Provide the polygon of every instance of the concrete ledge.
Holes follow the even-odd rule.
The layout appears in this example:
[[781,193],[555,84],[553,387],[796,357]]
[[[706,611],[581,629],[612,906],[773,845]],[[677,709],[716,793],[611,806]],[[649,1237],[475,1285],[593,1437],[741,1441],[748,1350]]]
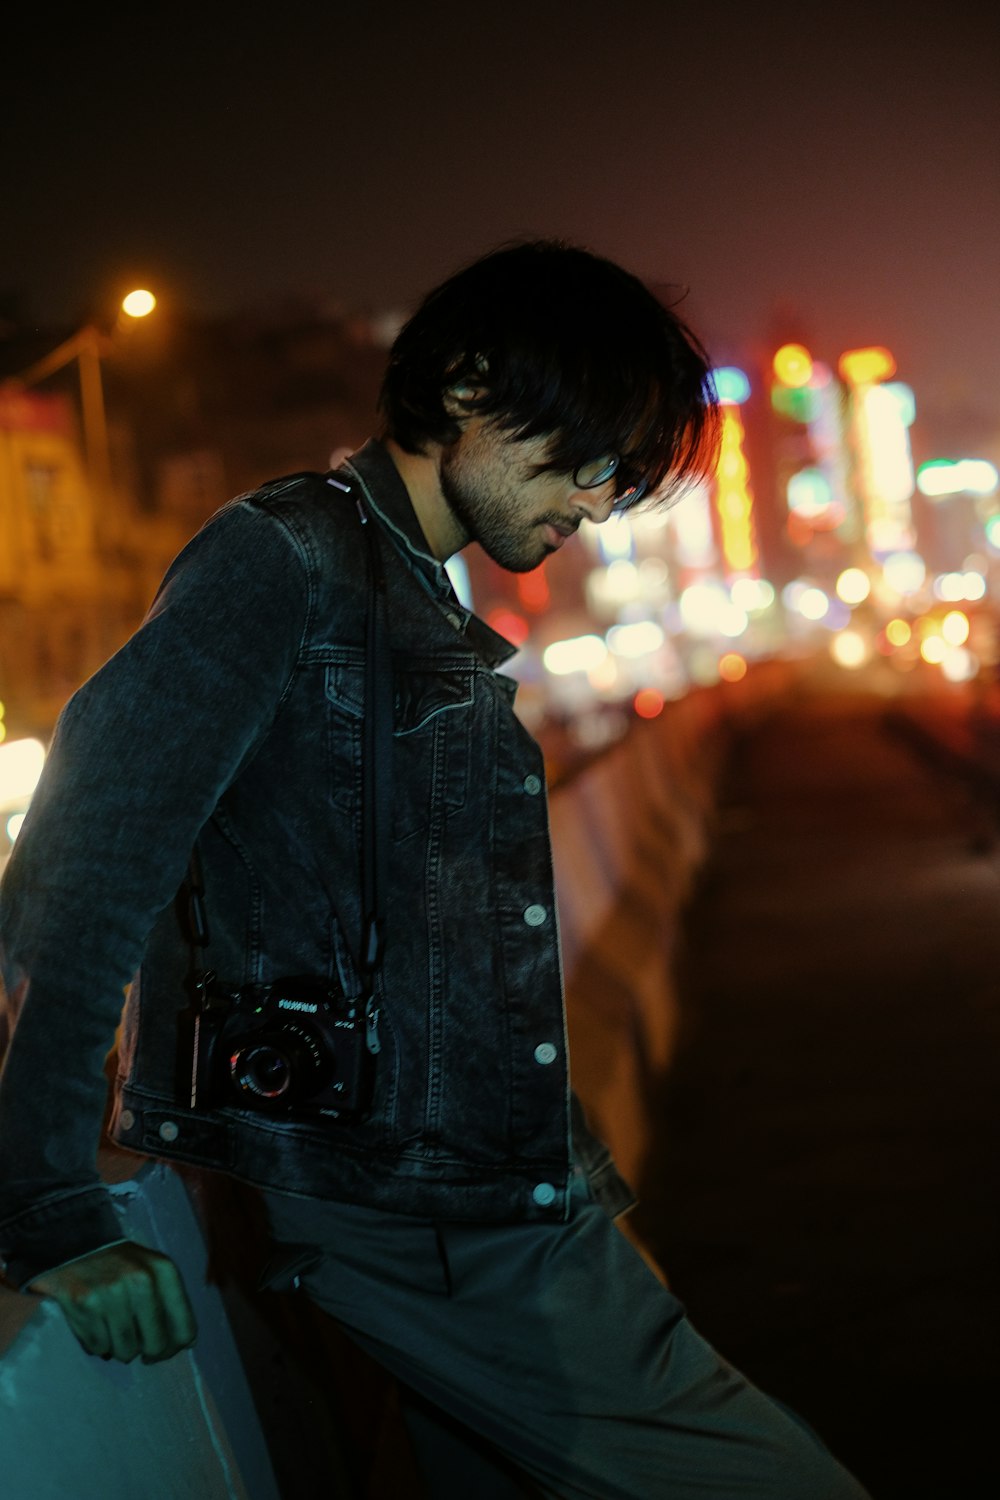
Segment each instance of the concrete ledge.
[[597,1133],[608,1143],[625,1178],[638,1181],[650,1143],[649,1096],[671,1066],[678,1020],[674,978],[684,907],[711,845],[717,784],[736,732],[769,710],[791,687],[795,669],[781,662],[754,667],[741,683],[692,692],[651,721],[636,723],[624,739],[551,794],[550,809],[574,1085]]
[[196,1347],[163,1364],[105,1362],[83,1352],[54,1302],[0,1288],[0,1450],[3,1454],[4,1493],[21,1500],[278,1500],[279,1494],[237,1348],[217,1289],[207,1283],[205,1246],[182,1181],[165,1166],[143,1166],[133,1178],[112,1187],[125,1234],[173,1256],[184,1275],[200,1329]]

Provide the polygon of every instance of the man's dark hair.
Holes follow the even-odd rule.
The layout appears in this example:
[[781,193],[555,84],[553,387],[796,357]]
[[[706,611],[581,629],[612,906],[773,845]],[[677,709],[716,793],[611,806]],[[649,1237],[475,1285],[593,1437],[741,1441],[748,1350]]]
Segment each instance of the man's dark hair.
[[644,479],[660,499],[674,495],[711,469],[718,445],[718,407],[707,354],[691,331],[633,275],[611,261],[563,241],[537,240],[507,245],[465,267],[430,293],[400,332],[392,348],[379,399],[386,435],[410,453],[424,452],[429,442],[448,444],[459,439],[460,427],[444,403],[447,390],[464,386],[474,391],[466,410],[490,418],[520,438],[551,436],[548,468],[572,473],[581,464],[613,452],[620,456],[623,475]]

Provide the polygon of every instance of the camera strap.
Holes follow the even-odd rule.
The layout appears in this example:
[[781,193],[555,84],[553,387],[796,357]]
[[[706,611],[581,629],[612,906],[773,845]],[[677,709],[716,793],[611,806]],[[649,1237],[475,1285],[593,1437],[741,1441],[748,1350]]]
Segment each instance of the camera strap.
[[[358,972],[366,1002],[368,1050],[379,1051],[377,1032],[376,977],[385,952],[386,900],[392,802],[393,722],[394,696],[386,585],[377,523],[355,487],[330,474],[325,481],[338,490],[353,495],[367,545],[368,562],[362,750],[361,928],[356,950]],[[209,939],[201,858],[196,841],[192,851],[182,895],[181,914],[191,952],[190,985],[197,1004],[209,977],[205,957]]]

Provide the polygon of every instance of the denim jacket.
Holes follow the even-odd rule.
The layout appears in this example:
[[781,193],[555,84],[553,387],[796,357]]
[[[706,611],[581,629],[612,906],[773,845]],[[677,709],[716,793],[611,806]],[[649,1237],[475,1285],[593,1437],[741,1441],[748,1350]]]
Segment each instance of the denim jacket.
[[373,1105],[361,1118],[279,1117],[229,1104],[192,1110],[177,1077],[190,955],[175,901],[196,839],[204,872],[211,970],[233,986],[293,975],[331,976],[349,995],[359,993],[356,934],[360,931],[361,786],[367,549],[354,497],[319,474],[294,475],[234,500],[212,517],[172,564],[141,628],[67,703],[0,891],[0,946],[9,1040],[0,1089],[0,1254],[15,1284],[122,1236],[94,1159],[106,1096],[105,1058],[120,1020],[113,1139],[128,1150],[226,1171],[249,1183],[434,1217],[486,1221],[564,1216],[574,1149],[610,1213],[631,1201],[605,1150],[589,1136],[570,1088],[542,753],[513,712],[516,682],[498,670],[515,649],[459,603],[442,565],[430,556],[406,490],[386,449],[371,440],[337,474],[341,484],[362,492],[381,531],[394,681],[392,830],[388,856],[388,932],[379,982]]

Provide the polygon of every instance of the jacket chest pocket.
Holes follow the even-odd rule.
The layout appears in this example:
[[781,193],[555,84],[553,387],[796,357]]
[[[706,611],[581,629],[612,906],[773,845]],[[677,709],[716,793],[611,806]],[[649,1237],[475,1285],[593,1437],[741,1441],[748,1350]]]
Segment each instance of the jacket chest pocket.
[[[393,771],[393,838],[398,842],[429,826],[433,819],[463,807],[467,794],[471,737],[471,719],[475,695],[475,668],[464,661],[394,658]],[[325,690],[329,709],[329,757],[332,772],[334,804],[344,812],[360,818],[361,797],[362,729],[364,710],[364,656],[359,650],[327,665]]]

